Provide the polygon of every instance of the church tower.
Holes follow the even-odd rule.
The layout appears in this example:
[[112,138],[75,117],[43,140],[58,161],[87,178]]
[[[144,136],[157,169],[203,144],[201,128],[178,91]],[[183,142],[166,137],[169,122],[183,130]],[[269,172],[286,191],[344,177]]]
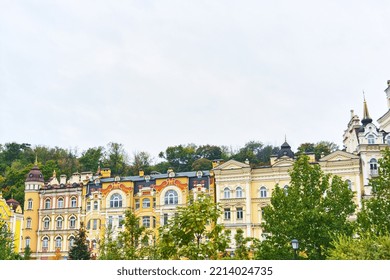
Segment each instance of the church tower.
[[30,171],[27,176],[25,182],[25,199],[24,214],[23,237],[23,242],[21,247],[24,252],[25,247],[29,246],[32,252],[32,257],[34,257],[37,250],[37,233],[38,229],[39,221],[38,215],[40,206],[39,203],[39,190],[44,186],[44,180],[43,175],[39,168],[36,159],[34,167]]

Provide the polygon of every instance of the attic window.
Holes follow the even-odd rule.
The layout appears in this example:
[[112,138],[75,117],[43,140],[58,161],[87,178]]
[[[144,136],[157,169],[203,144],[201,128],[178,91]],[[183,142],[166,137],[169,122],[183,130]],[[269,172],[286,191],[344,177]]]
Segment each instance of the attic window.
[[371,134],[367,136],[368,144],[375,144],[375,139],[374,135]]

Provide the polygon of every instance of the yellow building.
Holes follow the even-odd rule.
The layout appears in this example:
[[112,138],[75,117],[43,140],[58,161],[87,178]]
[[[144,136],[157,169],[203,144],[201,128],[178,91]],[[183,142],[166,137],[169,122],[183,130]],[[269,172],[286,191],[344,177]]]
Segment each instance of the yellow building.
[[2,195],[2,193],[0,190],[0,220],[4,221],[8,230],[9,230],[12,235],[13,240],[13,244],[15,253],[21,253],[22,236],[23,218],[22,209],[20,205],[17,201],[13,199],[5,200]]

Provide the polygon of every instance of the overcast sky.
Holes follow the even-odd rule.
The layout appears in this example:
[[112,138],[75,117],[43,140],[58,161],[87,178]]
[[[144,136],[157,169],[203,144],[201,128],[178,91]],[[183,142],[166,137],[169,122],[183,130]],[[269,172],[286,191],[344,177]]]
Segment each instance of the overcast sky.
[[350,117],[350,109],[362,116],[364,89],[371,116],[375,121],[388,110],[384,90],[390,77],[390,1],[336,1],[284,0],[262,1],[230,1],[226,0],[166,1],[129,0],[115,1],[62,1],[0,0],[0,144],[13,141],[83,150],[112,142],[123,143],[130,155],[134,151],[148,151],[154,157],[168,146],[189,143],[223,145],[238,147],[253,139],[274,145],[282,145],[285,135],[293,150],[302,142],[333,141],[342,147],[342,136]]

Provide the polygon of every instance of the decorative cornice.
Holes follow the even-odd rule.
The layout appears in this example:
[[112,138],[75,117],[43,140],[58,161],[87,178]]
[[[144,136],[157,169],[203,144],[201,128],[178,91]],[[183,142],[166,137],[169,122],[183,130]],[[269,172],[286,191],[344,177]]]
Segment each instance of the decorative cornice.
[[154,186],[155,190],[159,192],[164,188],[168,186],[172,185],[176,186],[183,191],[183,190],[188,189],[188,184],[184,183],[185,184],[181,183],[178,179],[172,178],[168,178],[168,179],[164,181],[159,185]]
[[125,185],[121,184],[113,184],[115,185],[110,184],[107,188],[102,189],[101,193],[105,196],[110,192],[118,189],[122,191],[127,194],[128,194],[132,191],[132,187],[126,187]]

